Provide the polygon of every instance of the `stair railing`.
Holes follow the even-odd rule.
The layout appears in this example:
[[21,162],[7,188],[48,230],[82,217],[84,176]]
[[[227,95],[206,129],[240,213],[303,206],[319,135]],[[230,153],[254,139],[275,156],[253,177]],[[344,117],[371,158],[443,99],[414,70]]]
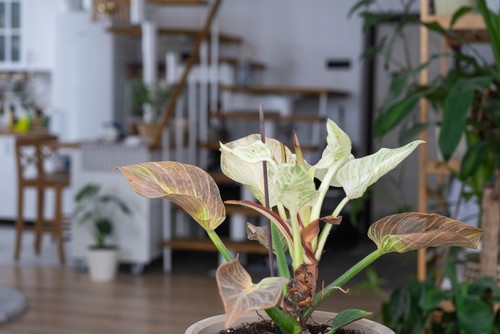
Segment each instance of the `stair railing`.
[[192,68],[196,61],[198,60],[201,46],[203,42],[207,37],[210,32],[210,29],[214,21],[223,0],[215,0],[213,5],[207,17],[207,19],[202,30],[198,35],[189,58],[184,68],[181,78],[175,87],[162,115],[159,121],[160,126],[152,135],[152,139],[149,147],[154,148],[158,147],[161,142],[161,139],[163,131],[167,126],[176,108],[177,101],[181,96],[186,86],[187,81]]

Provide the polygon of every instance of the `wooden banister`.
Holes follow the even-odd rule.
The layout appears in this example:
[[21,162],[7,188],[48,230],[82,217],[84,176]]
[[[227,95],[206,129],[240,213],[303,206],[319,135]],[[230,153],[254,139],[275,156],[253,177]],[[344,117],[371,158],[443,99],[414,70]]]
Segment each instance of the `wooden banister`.
[[151,148],[157,148],[160,143],[162,133],[166,126],[174,111],[177,100],[181,95],[185,87],[190,72],[198,57],[201,45],[203,41],[207,37],[213,22],[216,16],[222,1],[223,0],[216,0],[209,13],[203,29],[198,36],[190,56],[187,62],[180,80],[174,89],[163,114],[159,122],[160,126],[153,135],[150,145]]

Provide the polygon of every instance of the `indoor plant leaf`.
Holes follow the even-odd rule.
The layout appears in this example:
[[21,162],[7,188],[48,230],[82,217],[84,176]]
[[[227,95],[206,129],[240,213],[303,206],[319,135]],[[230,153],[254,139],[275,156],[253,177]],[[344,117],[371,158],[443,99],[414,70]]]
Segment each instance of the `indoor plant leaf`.
[[331,120],[327,120],[327,146],[323,152],[321,158],[314,167],[319,171],[326,169],[338,168],[347,161],[353,158],[351,154],[352,144],[350,139],[347,135],[336,123]]
[[250,276],[237,259],[219,266],[216,273],[217,282],[226,313],[226,328],[236,320],[250,311],[272,308],[278,303],[282,290],[283,285],[287,284],[289,280],[282,277],[273,277],[265,278],[257,284],[253,284]]
[[317,197],[317,193],[313,179],[308,174],[304,168],[298,165],[287,164],[279,166],[276,186],[276,190],[278,197],[278,201],[284,205],[287,208],[296,212],[300,211],[300,209],[307,205],[312,205]]
[[333,186],[342,186],[348,198],[353,199],[361,197],[369,186],[376,182],[378,179],[397,166],[401,162],[420,144],[425,142],[418,140],[410,143],[402,147],[394,149],[388,149],[384,148],[373,154],[365,157],[352,160],[348,162],[338,171],[333,180]]
[[438,141],[441,152],[445,160],[449,160],[459,143],[462,135],[465,130],[468,113],[474,97],[475,91],[483,91],[491,82],[491,77],[485,76],[484,77],[460,78],[457,81],[452,87],[444,102],[443,111],[443,117],[440,134]]
[[476,248],[482,232],[476,228],[459,221],[436,214],[430,214],[411,212],[388,216],[378,221],[371,225],[368,231],[368,236],[377,245],[378,249],[385,253],[390,252],[405,252],[421,248],[439,246],[459,246],[471,248]]
[[[263,204],[264,202],[264,179],[262,173],[262,164],[248,161],[242,158],[241,154],[234,151],[237,147],[239,151],[243,147],[251,145],[260,140],[260,135],[256,134],[252,134],[243,138],[221,145],[221,169],[224,174],[233,180],[246,186],[257,200]],[[274,161],[278,164],[285,163],[295,163],[295,157],[290,150],[277,140],[272,138],[266,138],[265,145],[271,153]],[[270,207],[274,207],[277,203],[277,198],[274,186],[276,177],[276,173],[272,167],[272,164],[268,164],[269,193]]]
[[165,198],[175,203],[181,207],[196,221],[206,230],[213,230],[223,222],[225,218],[225,208],[220,196],[219,190],[214,180],[208,173],[197,167],[176,162],[167,161],[165,162],[150,162],[141,164],[119,167],[118,170],[123,173],[132,188],[140,195],[147,198]]
[[373,313],[366,311],[358,309],[347,309],[337,314],[337,315],[333,320],[331,330],[327,334],[333,334],[339,329],[355,321],[363,318]]
[[[247,236],[248,240],[253,240],[257,241],[262,245],[267,248],[268,248],[268,227],[266,226],[256,226],[250,223],[247,223]],[[283,251],[287,251],[287,246],[286,239],[283,234],[279,233],[279,238],[281,239],[281,243],[283,247]]]

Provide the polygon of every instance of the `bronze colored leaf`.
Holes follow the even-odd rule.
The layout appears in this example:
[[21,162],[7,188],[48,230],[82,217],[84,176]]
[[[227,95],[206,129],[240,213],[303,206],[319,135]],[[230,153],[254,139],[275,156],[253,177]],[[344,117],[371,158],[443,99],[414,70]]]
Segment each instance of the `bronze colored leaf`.
[[259,284],[253,284],[250,276],[240,264],[237,259],[221,265],[217,270],[216,275],[219,290],[224,306],[226,314],[226,328],[239,318],[251,311],[268,309],[273,307],[277,304],[281,294],[283,285],[287,284],[289,280],[282,277],[274,277],[264,278]]
[[163,162],[151,162],[134,165],[130,165],[117,168],[127,179],[131,187],[140,195],[147,198],[165,198],[175,203],[181,207],[196,221],[206,230],[213,230],[223,222],[225,218],[225,208],[220,196],[219,190],[213,178],[207,173],[198,167],[181,163],[169,161]]
[[429,214],[412,212],[393,215],[384,218],[371,225],[368,232],[369,238],[374,241],[378,248],[384,252],[405,252],[421,248],[441,246],[459,246],[471,248],[477,248],[482,232],[481,230],[454,219],[436,214]]
[[[253,240],[258,242],[262,245],[266,247],[268,250],[268,227],[266,226],[256,226],[250,223],[247,223],[247,237],[249,240]],[[280,233],[279,236],[280,238],[285,252],[287,249],[287,242],[285,237]]]

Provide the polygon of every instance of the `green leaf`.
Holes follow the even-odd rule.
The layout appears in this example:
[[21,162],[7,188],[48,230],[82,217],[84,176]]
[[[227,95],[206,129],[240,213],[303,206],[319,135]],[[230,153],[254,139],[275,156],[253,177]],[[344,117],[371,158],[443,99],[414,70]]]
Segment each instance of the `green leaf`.
[[448,96],[444,102],[443,110],[444,109],[440,135],[438,140],[440,149],[444,159],[449,160],[457,147],[464,132],[468,113],[472,105],[475,91],[482,91],[491,83],[491,78],[487,77],[480,77],[478,78],[462,78],[458,79],[451,89]]
[[223,222],[225,218],[225,208],[220,196],[219,190],[213,178],[207,173],[198,167],[181,163],[169,161],[163,162],[151,162],[134,165],[130,165],[117,168],[126,178],[133,190],[143,197],[150,198],[164,198],[177,204],[206,230],[213,230]]
[[348,309],[341,312],[333,319],[332,326],[331,330],[326,333],[333,334],[339,329],[353,322],[361,319],[372,314],[373,313],[358,309]]
[[485,142],[480,142],[469,147],[461,163],[460,174],[460,179],[465,179],[475,173],[483,162],[487,155],[488,151],[488,146]]
[[100,190],[100,186],[95,184],[87,184],[76,194],[74,198],[75,202],[79,203],[85,199],[88,199],[93,197],[97,195]]
[[406,97],[392,104],[386,108],[381,112],[375,121],[375,133],[377,137],[381,137],[393,129],[404,119],[410,114],[414,112],[422,95],[422,93],[415,92],[406,96]]
[[219,290],[224,306],[226,314],[226,328],[239,318],[251,311],[268,309],[274,307],[278,302],[281,295],[283,285],[287,284],[289,280],[281,277],[275,277],[265,278],[257,284],[253,284],[250,276],[240,264],[238,259],[221,265],[217,270],[216,277]]
[[460,7],[457,11],[454,12],[450,22],[450,26],[452,27],[461,17],[473,11],[473,8],[468,6],[462,6],[464,7]]
[[361,197],[369,186],[376,182],[380,178],[398,165],[420,144],[425,142],[418,140],[410,143],[402,147],[394,149],[389,149],[383,148],[376,153],[362,158],[351,160],[343,165],[334,177],[332,185],[337,186],[342,186],[348,198],[353,199]]
[[481,230],[459,221],[436,214],[430,214],[412,212],[388,216],[378,221],[371,225],[368,231],[368,237],[377,245],[378,249],[385,253],[392,252],[405,252],[422,248],[441,246],[458,246],[472,248],[477,248],[482,232]]
[[457,296],[456,301],[458,323],[459,323],[461,333],[466,334],[487,334],[492,333],[493,320],[493,316],[490,305],[484,302],[477,296]]

